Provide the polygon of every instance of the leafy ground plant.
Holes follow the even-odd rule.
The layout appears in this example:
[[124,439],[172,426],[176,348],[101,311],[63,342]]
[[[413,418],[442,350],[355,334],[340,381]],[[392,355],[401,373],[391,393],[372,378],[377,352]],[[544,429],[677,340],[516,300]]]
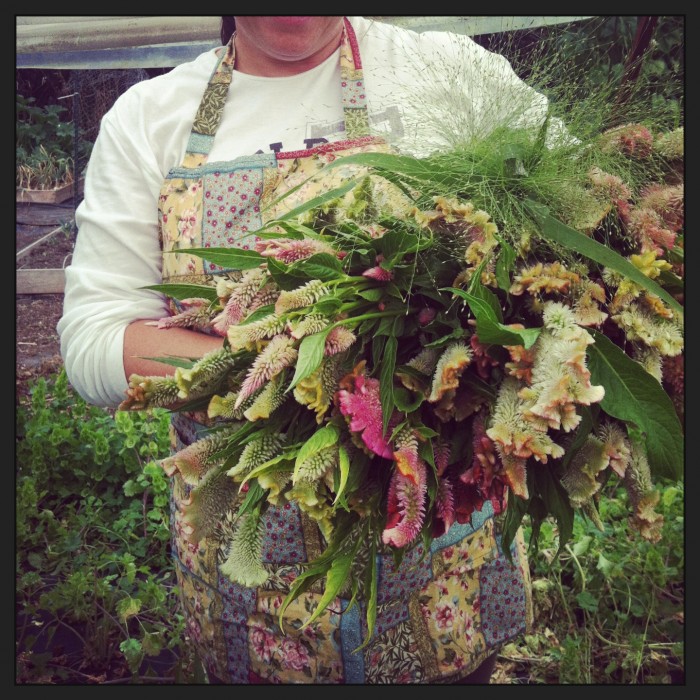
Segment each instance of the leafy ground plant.
[[685,556],[684,551],[684,490],[681,482],[662,480],[659,509],[664,519],[661,543],[653,544],[634,535],[627,517],[628,507],[626,492],[610,488],[601,499],[601,513],[606,524],[603,532],[582,520],[576,520],[573,540],[557,555],[559,544],[556,528],[550,522],[543,526],[540,551],[530,558],[535,608],[535,625],[531,634],[503,649],[501,660],[508,674],[526,683],[633,684],[682,684],[685,678],[684,643]]
[[17,409],[16,450],[16,631],[17,681],[23,683],[83,683],[170,680],[190,674],[182,621],[178,615],[168,549],[170,511],[167,478],[155,461],[168,451],[168,416],[163,412],[115,415],[86,404],[71,390],[63,370],[53,377],[37,379],[29,396]]

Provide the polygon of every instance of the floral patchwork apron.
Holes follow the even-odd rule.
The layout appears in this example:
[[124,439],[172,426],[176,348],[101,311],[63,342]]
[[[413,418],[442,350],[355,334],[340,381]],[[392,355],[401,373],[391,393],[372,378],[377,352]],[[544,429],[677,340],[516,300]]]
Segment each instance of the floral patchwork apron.
[[[265,585],[253,590],[232,582],[220,570],[230,545],[239,497],[232,494],[220,511],[215,532],[193,546],[184,536],[179,515],[190,489],[176,473],[172,485],[172,549],[188,632],[209,674],[227,683],[451,683],[469,674],[501,644],[525,631],[531,620],[529,573],[521,535],[512,544],[513,565],[504,555],[490,502],[473,514],[471,524],[454,524],[446,534],[432,541],[427,554],[421,543],[408,552],[397,568],[391,554],[378,555],[378,609],[374,636],[368,645],[355,653],[367,633],[364,604],[346,610],[349,601],[339,597],[314,623],[298,631],[321,595],[313,588],[286,608],[282,633],[278,616],[279,608],[302,564],[321,554],[324,542],[316,524],[291,503],[269,508],[264,516],[263,559],[270,575]],[[339,168],[320,185],[304,185],[278,206],[275,199],[339,156],[366,151],[389,151],[386,142],[370,134],[358,45],[351,24],[346,20],[340,54],[341,77],[346,139],[302,151],[258,154],[218,163],[206,162],[226,100],[234,64],[234,36],[211,76],[193,126],[183,163],[168,174],[160,194],[159,213],[164,282],[201,283],[222,270],[206,260],[176,251],[183,248],[228,247],[254,248],[256,231],[266,222],[322,191],[338,186],[347,173]],[[177,452],[203,434],[205,418],[175,413],[172,422],[172,449]]]

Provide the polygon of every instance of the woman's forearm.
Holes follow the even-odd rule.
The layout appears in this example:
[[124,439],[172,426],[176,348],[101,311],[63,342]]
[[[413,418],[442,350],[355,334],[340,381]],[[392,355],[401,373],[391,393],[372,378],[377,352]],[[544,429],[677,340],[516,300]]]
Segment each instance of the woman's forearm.
[[214,336],[183,328],[173,328],[161,329],[149,324],[147,320],[139,320],[131,323],[126,329],[124,337],[124,351],[123,355],[124,369],[127,378],[134,374],[145,376],[164,376],[174,374],[175,366],[150,359],[156,357],[199,358],[211,351],[222,347],[224,341],[222,337]]

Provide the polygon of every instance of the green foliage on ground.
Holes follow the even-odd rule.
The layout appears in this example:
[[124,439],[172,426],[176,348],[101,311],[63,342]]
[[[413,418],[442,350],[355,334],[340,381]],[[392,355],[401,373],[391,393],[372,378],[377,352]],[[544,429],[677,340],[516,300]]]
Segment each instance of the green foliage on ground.
[[86,404],[69,387],[64,370],[54,376],[33,381],[29,397],[16,408],[16,643],[18,680],[25,682],[82,683],[108,678],[143,679],[164,674],[172,678],[186,669],[181,644],[184,623],[178,611],[169,548],[169,481],[156,460],[168,453],[168,414],[163,411],[146,414],[112,413]]

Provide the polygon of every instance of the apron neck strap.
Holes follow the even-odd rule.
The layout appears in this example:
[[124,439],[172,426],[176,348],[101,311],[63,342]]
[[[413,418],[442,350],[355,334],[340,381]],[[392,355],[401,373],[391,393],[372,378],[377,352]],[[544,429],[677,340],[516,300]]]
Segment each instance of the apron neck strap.
[[[214,138],[222,118],[224,106],[232,78],[235,61],[235,31],[226,47],[226,51],[219,60],[209,80],[195,117],[186,150],[185,160],[202,166],[206,161],[213,144]],[[358,43],[353,27],[345,16],[340,48],[340,63],[342,100],[347,139],[359,138],[370,134],[363,75]]]

